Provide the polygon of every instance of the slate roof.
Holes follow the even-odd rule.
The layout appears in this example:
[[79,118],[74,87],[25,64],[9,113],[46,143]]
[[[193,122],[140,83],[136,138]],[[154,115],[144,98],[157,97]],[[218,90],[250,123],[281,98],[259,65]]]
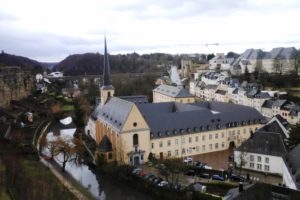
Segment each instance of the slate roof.
[[297,188],[300,189],[300,161],[299,157],[300,153],[300,144],[298,144],[295,148],[290,151],[285,158],[286,165],[289,170],[290,173],[295,183]]
[[209,89],[213,89],[213,90],[217,88],[219,86],[217,85],[207,85],[205,88],[209,90]]
[[106,136],[108,135],[104,135],[102,139],[99,144],[98,149],[100,152],[105,152],[103,153],[107,152],[111,152],[112,150],[112,144],[108,137]]
[[134,103],[126,100],[115,97],[111,97],[107,102],[107,103],[102,106],[98,105],[94,112],[92,114],[91,118],[95,120],[100,119],[113,127],[117,130],[120,131],[123,127],[131,110],[134,105]]
[[224,90],[217,90],[215,93],[217,94],[224,95],[228,92]]
[[294,57],[297,50],[293,47],[284,48],[282,47],[276,47],[278,48],[273,48],[271,51],[266,53],[264,57],[264,59],[290,59]]
[[108,56],[107,49],[106,39],[105,37],[104,52],[104,56],[103,71],[103,87],[112,86],[110,76],[110,68]]
[[156,138],[174,136],[180,134],[184,134],[197,133],[201,131],[217,130],[237,126],[242,126],[248,124],[256,124],[261,122],[264,118],[256,109],[240,105],[218,102],[205,102],[189,104],[182,104],[173,102],[149,104],[138,104],[137,106],[150,128],[151,132],[151,138]]
[[270,98],[270,95],[266,92],[261,92],[257,94],[253,97],[260,99],[263,99]]
[[268,132],[278,133],[283,137],[281,138],[286,139],[286,136],[284,132],[280,126],[277,121],[274,121],[272,122],[268,124],[267,124],[261,128],[260,127],[259,131]]
[[149,103],[148,98],[146,95],[138,95],[134,96],[119,96],[117,97],[131,102],[132,102],[136,104],[143,103]]
[[273,106],[278,107],[282,107],[287,101],[288,100],[276,100],[273,105]]
[[159,86],[152,91],[157,92],[167,96],[178,98],[189,97],[193,97],[193,95],[189,93],[189,91],[187,89],[179,87],[167,85],[161,85]]
[[263,54],[262,50],[258,49],[247,49],[241,56],[241,58],[246,59],[258,59],[262,57],[263,55]]
[[267,108],[272,109],[272,107],[275,101],[271,100],[265,100],[263,104],[262,105],[263,108]]
[[244,151],[252,153],[253,153],[276,156],[280,156],[282,157],[286,155],[287,151],[283,142],[283,140],[280,133],[266,132],[260,130],[256,132],[249,139],[239,147],[236,149],[239,151]]

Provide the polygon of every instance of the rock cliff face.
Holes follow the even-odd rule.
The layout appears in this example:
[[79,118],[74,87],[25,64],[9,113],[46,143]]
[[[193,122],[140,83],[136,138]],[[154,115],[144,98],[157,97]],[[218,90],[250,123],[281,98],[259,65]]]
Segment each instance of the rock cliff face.
[[30,72],[21,70],[19,67],[0,67],[0,107],[7,107],[9,104],[11,100],[19,100],[26,97],[31,93],[33,86],[33,78]]

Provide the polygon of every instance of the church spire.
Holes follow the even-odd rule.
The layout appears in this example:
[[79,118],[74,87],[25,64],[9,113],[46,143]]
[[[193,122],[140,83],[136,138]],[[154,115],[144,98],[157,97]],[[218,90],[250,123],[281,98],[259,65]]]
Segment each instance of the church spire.
[[104,39],[105,44],[104,45],[104,57],[103,74],[103,83],[101,89],[100,87],[100,92],[101,104],[102,106],[108,101],[110,97],[114,96],[114,88],[111,83],[110,74],[110,69],[108,57],[106,41],[106,36]]
[[113,86],[111,85],[110,74],[110,68],[109,63],[107,50],[106,37],[103,39],[105,40],[104,49],[104,59],[103,74],[103,87],[108,86]]

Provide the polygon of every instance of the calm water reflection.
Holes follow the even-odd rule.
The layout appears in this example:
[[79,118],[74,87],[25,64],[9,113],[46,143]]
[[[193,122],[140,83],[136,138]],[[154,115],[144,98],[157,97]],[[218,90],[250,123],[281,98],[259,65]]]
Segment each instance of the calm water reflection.
[[101,200],[153,200],[153,199],[142,193],[129,186],[131,185],[119,184],[117,185],[113,184],[109,177],[105,176],[97,176],[90,170],[88,166],[84,165],[77,166],[73,163],[67,163],[66,167],[66,171],[72,175],[74,179],[76,179],[80,184],[86,188],[88,188],[95,198]]

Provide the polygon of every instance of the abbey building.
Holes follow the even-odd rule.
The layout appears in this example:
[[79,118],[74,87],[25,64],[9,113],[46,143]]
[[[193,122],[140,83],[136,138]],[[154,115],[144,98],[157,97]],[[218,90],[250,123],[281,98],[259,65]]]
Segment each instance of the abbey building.
[[193,100],[180,103],[180,101],[168,102],[162,102],[148,103],[146,96],[132,96],[114,97],[115,88],[112,86],[110,78],[110,70],[107,49],[105,40],[103,79],[103,84],[100,90],[100,104],[96,107],[87,124],[86,131],[96,142],[98,146],[96,154],[103,154],[107,161],[116,161],[119,163],[137,165],[148,161],[148,157],[151,152],[158,159],[178,158],[217,151],[225,150],[231,147],[240,145],[252,135],[250,134],[262,125],[264,118],[259,112],[253,108],[239,105],[220,102],[204,102],[194,103]]

